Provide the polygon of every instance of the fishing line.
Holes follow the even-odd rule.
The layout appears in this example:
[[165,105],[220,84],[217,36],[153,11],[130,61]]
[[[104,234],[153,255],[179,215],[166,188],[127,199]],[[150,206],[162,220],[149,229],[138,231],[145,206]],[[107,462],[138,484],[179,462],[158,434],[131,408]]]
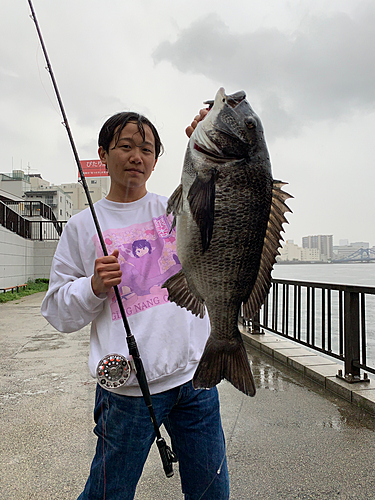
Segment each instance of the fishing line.
[[228,440],[228,442],[227,449],[228,449],[234,434],[235,429],[236,429],[240,414],[242,410],[245,397],[245,396],[246,395],[242,394],[241,404],[240,405],[235,422],[232,429],[231,434]]
[[[40,67],[38,59],[38,55],[40,51],[40,47],[38,46],[37,45],[36,56],[36,61],[40,82],[45,93],[52,107],[59,116],[59,111],[51,99],[44,85],[41,74],[40,69]],[[43,68],[46,69],[47,69],[48,72],[48,68]]]
[[245,397],[243,393],[240,406],[229,438],[226,447],[225,445],[225,450],[223,458],[218,469],[217,470],[215,475],[198,500],[202,500],[202,499],[215,480],[218,474],[219,476],[222,467],[226,457],[227,451],[228,450],[238,422],[240,413],[241,413]]
[[222,467],[226,457],[226,451],[224,451],[224,455],[219,467],[216,472],[215,475],[202,494],[199,498],[198,500],[201,500],[209,489],[215,480],[218,474],[219,475],[221,471],[221,469]]
[[105,442],[106,426],[106,422],[104,418],[103,417],[103,396],[102,391],[103,391],[102,387],[100,388],[101,406],[102,430],[102,434],[103,458],[103,500],[105,500],[106,492],[106,468],[105,449]]
[[[135,370],[136,376],[144,399],[150,415],[156,437],[156,442],[162,462],[164,471],[167,477],[173,477],[173,462],[177,462],[177,457],[161,436],[152,404],[152,401],[144,368],[138,349],[135,338],[132,334],[126,315],[118,287],[113,286],[126,334],[126,339],[132,366]],[[50,75],[55,93],[63,119],[63,124],[66,129],[75,160],[81,177],[82,185],[84,189],[94,223],[104,256],[108,256],[108,252],[93,204],[86,180],[80,161],[62,101],[39,26],[33,6],[32,1],[28,0],[31,12],[31,18],[34,22],[41,45],[47,65],[47,69]],[[129,362],[124,356],[116,354],[107,354],[99,363],[97,370],[98,382],[101,387],[120,387],[126,382],[124,374],[129,367]]]

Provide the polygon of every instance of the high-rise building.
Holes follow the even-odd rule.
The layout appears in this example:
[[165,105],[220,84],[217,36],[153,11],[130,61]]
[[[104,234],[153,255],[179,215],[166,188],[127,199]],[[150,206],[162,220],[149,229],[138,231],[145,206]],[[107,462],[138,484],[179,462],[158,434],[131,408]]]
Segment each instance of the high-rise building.
[[302,238],[302,247],[311,249],[315,248],[320,251],[320,257],[322,261],[327,261],[332,259],[333,253],[333,235],[310,235]]

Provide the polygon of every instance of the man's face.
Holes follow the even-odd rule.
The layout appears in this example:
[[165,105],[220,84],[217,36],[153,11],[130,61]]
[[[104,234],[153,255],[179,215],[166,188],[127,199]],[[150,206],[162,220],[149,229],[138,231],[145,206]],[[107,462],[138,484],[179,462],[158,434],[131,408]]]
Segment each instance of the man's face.
[[110,144],[108,153],[101,146],[99,149],[99,155],[101,160],[107,167],[111,180],[111,187],[107,199],[111,201],[124,202],[128,202],[135,201],[143,197],[146,193],[146,183],[154,169],[157,160],[155,158],[155,141],[154,136],[149,126],[144,125],[145,136],[145,140],[143,140],[136,123],[130,121],[121,132],[117,142],[113,138]]

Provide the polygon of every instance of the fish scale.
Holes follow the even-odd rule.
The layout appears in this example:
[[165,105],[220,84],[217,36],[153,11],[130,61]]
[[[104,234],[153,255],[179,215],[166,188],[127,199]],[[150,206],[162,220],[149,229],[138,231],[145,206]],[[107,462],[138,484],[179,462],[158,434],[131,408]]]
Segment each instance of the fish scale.
[[207,309],[211,325],[211,332],[193,379],[194,387],[212,388],[223,379],[228,379],[237,389],[252,397],[256,391],[248,358],[238,326],[238,315],[242,303],[250,318],[260,309],[270,288],[272,267],[276,259],[280,245],[282,225],[286,220],[283,214],[289,210],[284,201],[291,196],[281,190],[283,183],[273,180],[269,156],[260,120],[247,101],[244,91],[226,97],[224,89],[219,89],[214,101],[209,101],[211,109],[205,119],[200,122],[189,140],[180,184],[170,198],[168,204],[168,213],[173,212],[177,230],[177,251],[182,270],[162,285],[168,289],[168,299],[202,317]]

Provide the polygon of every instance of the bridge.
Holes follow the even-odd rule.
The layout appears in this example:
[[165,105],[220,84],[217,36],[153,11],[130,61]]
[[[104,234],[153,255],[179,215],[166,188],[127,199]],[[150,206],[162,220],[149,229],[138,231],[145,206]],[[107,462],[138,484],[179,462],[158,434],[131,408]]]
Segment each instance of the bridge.
[[349,255],[343,258],[339,259],[333,259],[332,262],[334,263],[357,262],[370,262],[375,261],[375,250],[373,249],[367,248],[360,248]]

